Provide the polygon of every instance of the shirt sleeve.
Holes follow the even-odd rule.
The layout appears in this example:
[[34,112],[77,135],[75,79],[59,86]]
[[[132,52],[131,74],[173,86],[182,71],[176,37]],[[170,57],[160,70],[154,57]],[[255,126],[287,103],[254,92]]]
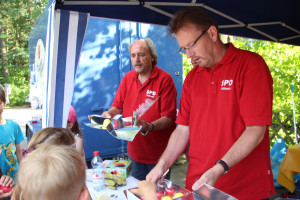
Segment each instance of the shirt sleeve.
[[15,144],[19,144],[20,143],[25,139],[20,127],[16,122],[15,124],[15,132],[14,130],[15,138]]
[[257,125],[272,125],[272,111],[273,89],[273,81],[268,67],[262,57],[256,54],[252,54],[251,59],[247,67],[245,67],[241,77],[243,79],[239,82],[243,84],[240,86],[241,92],[240,105],[241,115],[246,125],[246,126]]

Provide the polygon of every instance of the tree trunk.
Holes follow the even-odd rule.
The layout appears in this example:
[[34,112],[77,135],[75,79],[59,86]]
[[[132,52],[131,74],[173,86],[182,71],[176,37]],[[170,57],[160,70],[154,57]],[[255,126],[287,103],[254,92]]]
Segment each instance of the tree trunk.
[[[6,53],[5,48],[5,43],[4,39],[0,37],[0,50],[1,58],[2,70],[2,74],[5,81],[8,75],[6,67],[5,54]],[[3,33],[2,27],[2,23],[0,20],[0,35],[4,34]]]

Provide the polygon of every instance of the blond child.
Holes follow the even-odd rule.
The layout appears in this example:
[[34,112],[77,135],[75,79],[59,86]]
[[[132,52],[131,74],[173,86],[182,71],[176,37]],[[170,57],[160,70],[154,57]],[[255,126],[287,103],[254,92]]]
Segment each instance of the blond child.
[[[18,174],[18,182],[14,192],[19,192],[19,196],[23,200],[66,200],[84,200],[91,199],[86,185],[86,171],[84,161],[81,155],[77,152],[75,148],[71,146],[47,144],[45,143],[27,155],[21,162]],[[13,200],[17,200],[13,193]]]

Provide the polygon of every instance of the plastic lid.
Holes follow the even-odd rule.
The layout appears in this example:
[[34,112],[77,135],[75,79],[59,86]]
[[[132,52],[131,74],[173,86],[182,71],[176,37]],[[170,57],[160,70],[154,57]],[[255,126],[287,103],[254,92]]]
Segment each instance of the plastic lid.
[[94,156],[99,156],[100,155],[99,151],[95,151],[93,152]]

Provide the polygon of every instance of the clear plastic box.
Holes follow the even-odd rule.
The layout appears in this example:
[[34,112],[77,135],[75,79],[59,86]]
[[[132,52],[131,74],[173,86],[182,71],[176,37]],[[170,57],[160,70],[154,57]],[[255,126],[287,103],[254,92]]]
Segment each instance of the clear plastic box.
[[[202,185],[197,191],[192,192],[170,181],[166,179],[164,179],[165,187],[160,187],[158,184],[157,189],[158,190],[163,191],[163,196],[157,198],[160,200],[167,200],[171,199],[184,200],[237,200],[237,199],[213,187],[206,184]],[[178,193],[182,193],[180,194],[184,196],[177,197],[176,194],[178,195]],[[172,198],[165,197],[168,196]]]

